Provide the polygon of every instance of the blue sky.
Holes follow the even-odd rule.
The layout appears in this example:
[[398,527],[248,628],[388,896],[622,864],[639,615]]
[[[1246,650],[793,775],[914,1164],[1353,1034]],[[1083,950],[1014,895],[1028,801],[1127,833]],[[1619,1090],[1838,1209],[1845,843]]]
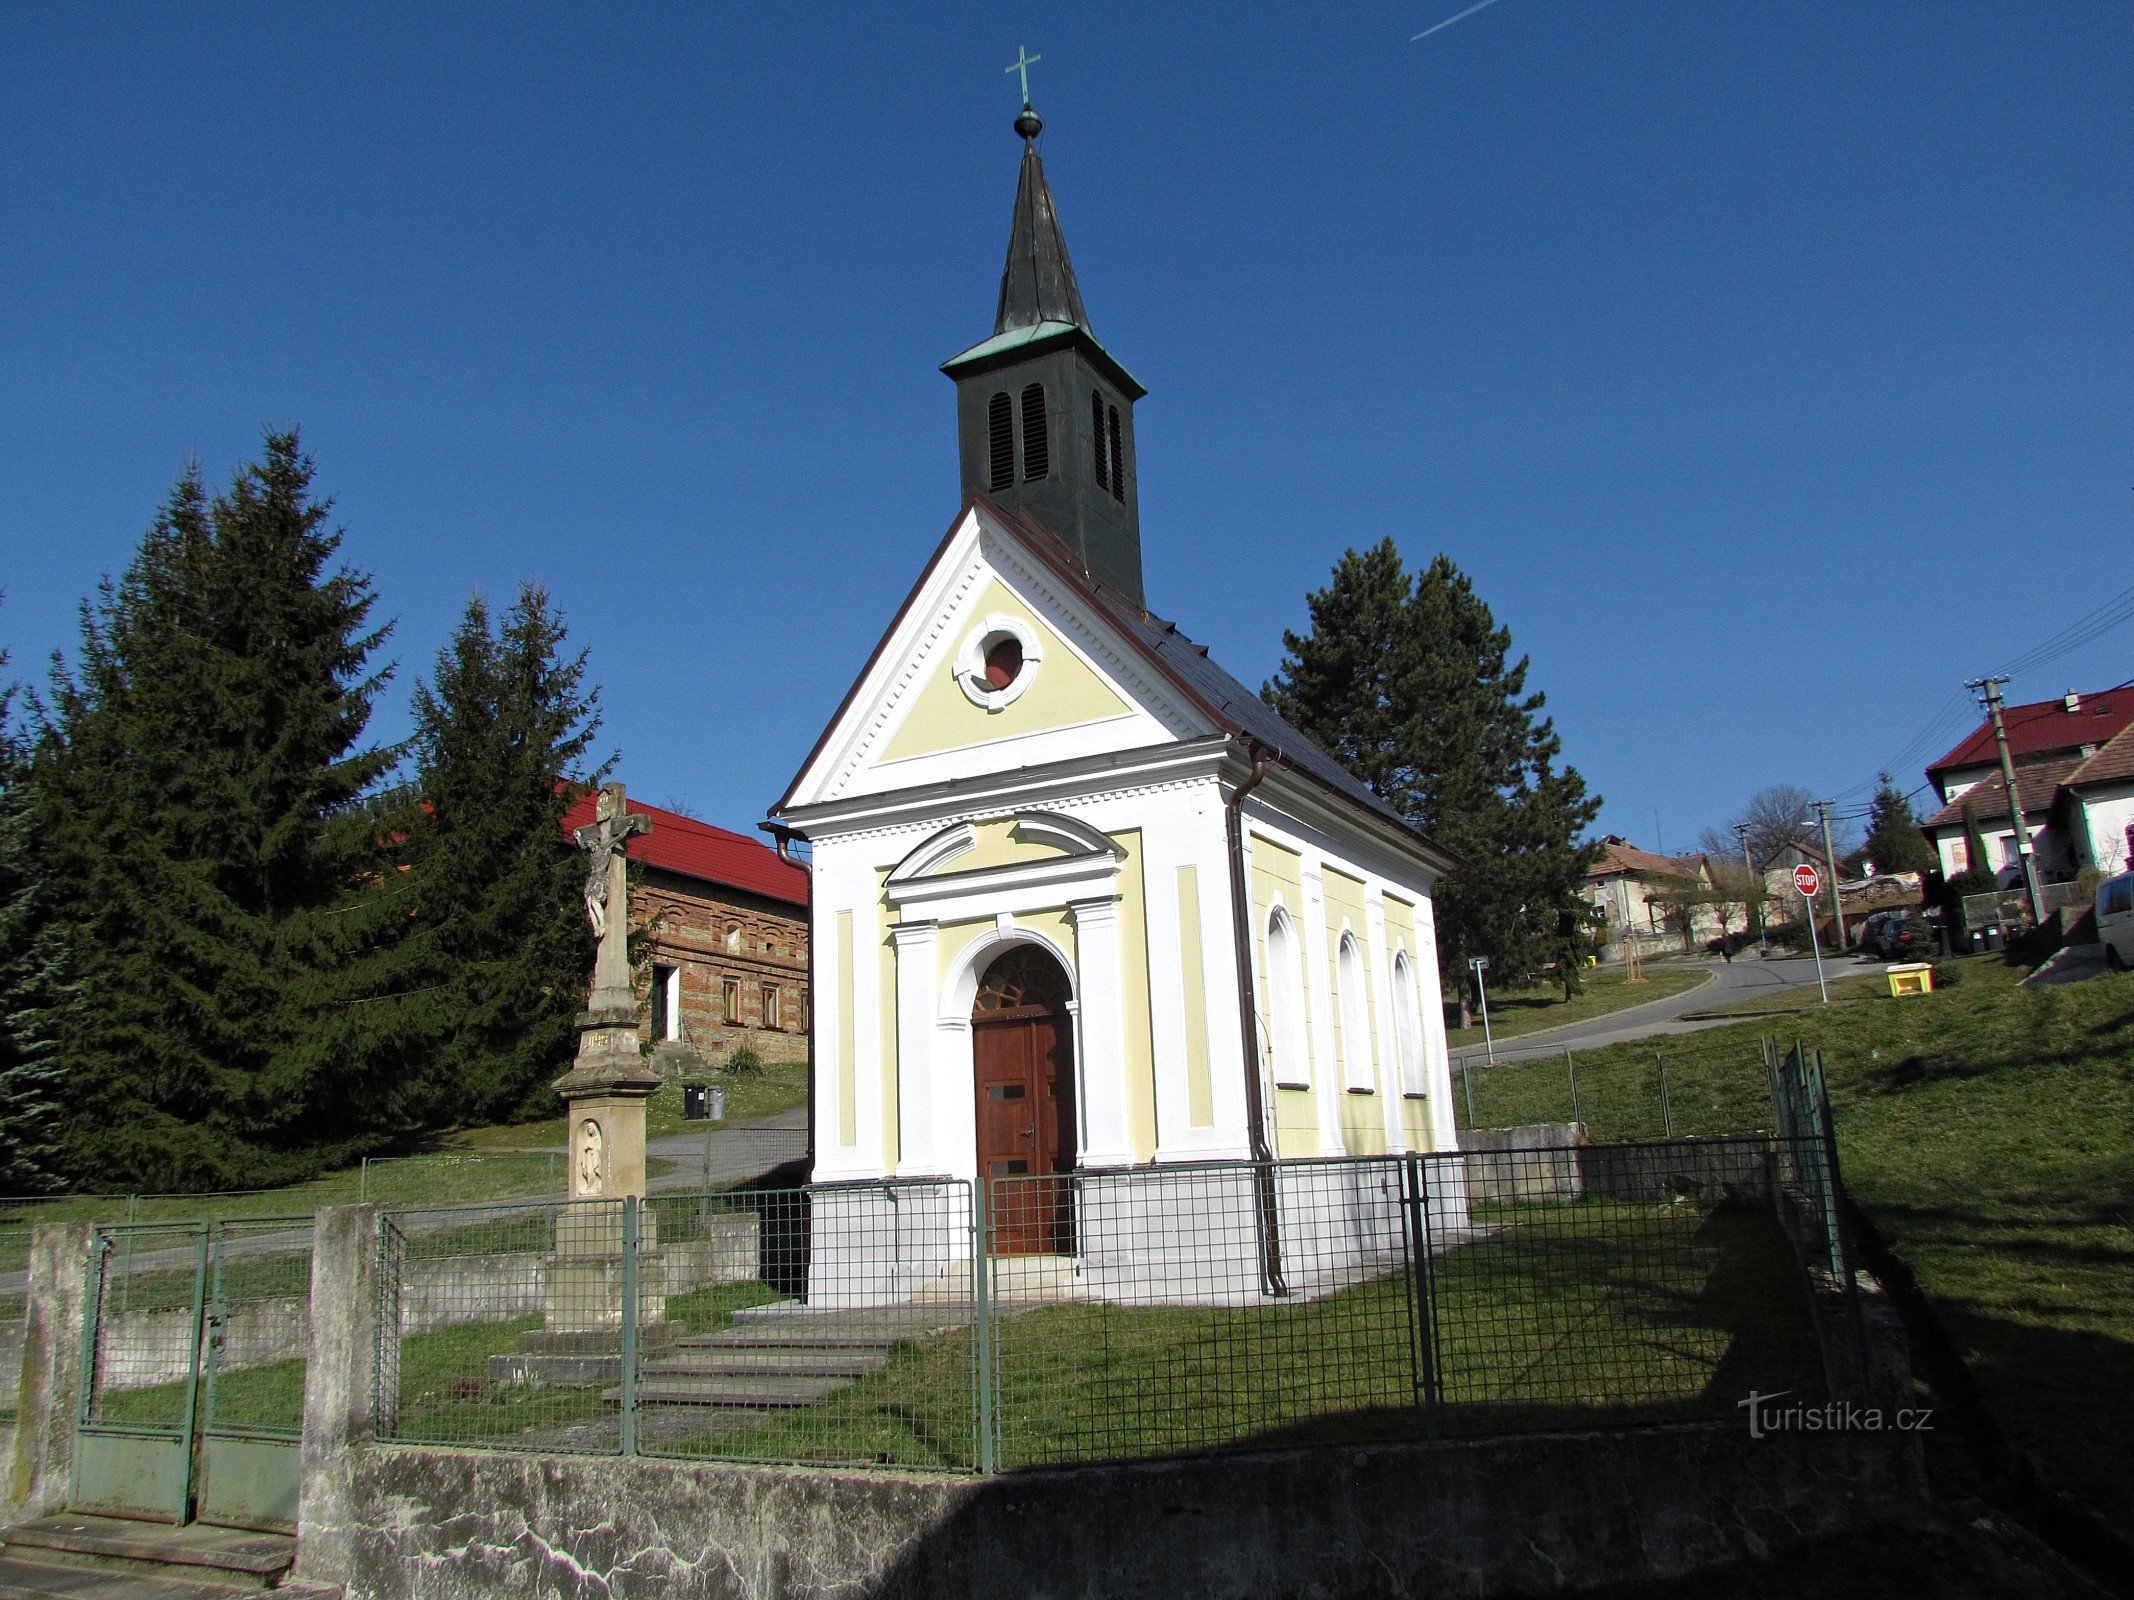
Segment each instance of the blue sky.
[[[222,480],[270,424],[300,422],[347,530],[347,557],[374,573],[402,677],[376,727],[388,739],[467,596],[545,579],[592,658],[632,792],[747,829],[779,794],[957,506],[947,356],[989,332],[1015,177],[1014,86],[1000,66],[1028,45],[1049,171],[1096,332],[1152,391],[1138,409],[1149,599],[1256,684],[1342,549],[1392,535],[1416,565],[1447,550],[1511,629],[1613,831],[1677,849],[1771,781],[1857,794],[1976,673],[2010,659],[2133,581],[2134,6],[2115,0],[1839,6],[1702,0],[1505,0],[1412,45],[1459,0],[1336,7],[561,7],[15,6],[0,78],[0,635],[20,672],[71,641],[76,602],[127,557],[188,452]],[[2015,682],[2018,700],[2134,677],[2133,626]],[[1961,706],[1901,777],[1962,732]]]

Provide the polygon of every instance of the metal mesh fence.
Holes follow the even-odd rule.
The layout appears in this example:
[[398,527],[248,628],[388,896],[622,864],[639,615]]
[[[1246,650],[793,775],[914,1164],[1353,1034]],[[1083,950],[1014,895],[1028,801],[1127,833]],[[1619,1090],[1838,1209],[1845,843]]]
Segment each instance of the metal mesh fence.
[[979,1464],[974,1378],[976,1305],[971,1270],[970,1185],[948,1179],[740,1189],[712,1196],[657,1198],[647,1208],[659,1221],[660,1273],[667,1289],[662,1320],[648,1320],[634,1401],[639,1447],[650,1453],[811,1463],[882,1464],[967,1470]]
[[1263,1446],[1617,1425],[1726,1414],[1752,1389],[1815,1394],[1826,1388],[1814,1309],[1837,1233],[1835,1172],[1822,1131],[1794,1135],[1545,1146],[1337,1160],[1167,1166],[960,1181],[916,1180],[724,1189],[630,1201],[397,1210],[381,1223],[380,1433],[401,1440],[524,1449],[982,1470]]
[[381,1217],[378,1435],[408,1441],[553,1451],[617,1452],[622,1442],[617,1410],[609,1398],[622,1373],[624,1268],[636,1262],[624,1246],[625,1202],[546,1199],[480,1206],[401,1209]]
[[[1420,1263],[1438,1423],[1446,1433],[1467,1434],[1618,1425],[1728,1414],[1752,1389],[1816,1394],[1825,1386],[1819,1344],[1781,1204],[1788,1171],[1773,1139],[1741,1138],[1497,1150],[1419,1158],[1427,1233]],[[1440,1190],[1463,1191],[1463,1216]]]
[[649,1199],[396,1211],[381,1218],[379,1434],[407,1441],[546,1451],[618,1452],[801,1462],[887,1463],[965,1469],[975,1464],[969,1186],[944,1180],[660,1194]]
[[1009,1467],[1176,1453],[1228,1446],[1363,1437],[1406,1431],[1419,1397],[1418,1325],[1407,1238],[1412,1212],[1400,1162],[1368,1160],[1207,1165],[992,1180],[988,1204],[1000,1466]]
[[92,1380],[85,1394],[85,1423],[179,1434],[196,1419],[201,1426],[225,1433],[294,1438],[300,1430],[310,1331],[311,1218],[253,1218],[241,1223],[114,1224],[95,1231],[88,1289],[94,1300],[85,1323]]
[[94,1236],[89,1291],[94,1297],[90,1318],[89,1381],[85,1387],[83,1421],[177,1434],[190,1428],[197,1397],[198,1361],[209,1275],[209,1234],[205,1224],[140,1224],[99,1228]]
[[208,1352],[205,1424],[216,1432],[294,1438],[301,1432],[310,1332],[311,1218],[260,1219],[211,1224],[207,1315]]
[[1454,1116],[1463,1133],[1551,1123],[1580,1123],[1590,1138],[1614,1141],[1664,1139],[1687,1135],[1724,1135],[1762,1124],[1767,1103],[1767,1080],[1763,1061],[1754,1047],[1646,1041],[1587,1050],[1498,1050],[1495,1062],[1471,1051],[1452,1063]]

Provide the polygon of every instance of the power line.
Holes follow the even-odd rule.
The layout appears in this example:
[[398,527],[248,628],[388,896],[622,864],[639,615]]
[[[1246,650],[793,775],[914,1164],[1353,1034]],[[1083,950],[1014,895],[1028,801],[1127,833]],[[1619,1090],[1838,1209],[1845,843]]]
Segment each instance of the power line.
[[2130,586],[2038,645],[1997,668],[1993,676],[2011,678],[2035,671],[2060,659],[2134,618],[2134,584]]

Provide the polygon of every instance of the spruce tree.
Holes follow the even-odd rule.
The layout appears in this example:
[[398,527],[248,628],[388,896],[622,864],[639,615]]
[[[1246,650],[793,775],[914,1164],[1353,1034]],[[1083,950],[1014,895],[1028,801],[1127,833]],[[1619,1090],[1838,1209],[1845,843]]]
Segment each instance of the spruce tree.
[[59,1180],[60,1073],[56,1057],[57,1034],[75,992],[67,980],[62,928],[52,916],[50,888],[31,820],[32,746],[13,718],[16,685],[0,686],[0,1194],[36,1193],[55,1187]]
[[439,1121],[493,1121],[553,1111],[549,1084],[569,1063],[593,950],[582,907],[583,859],[562,835],[561,820],[572,801],[605,772],[580,773],[599,724],[597,689],[586,684],[586,654],[565,654],[566,629],[541,586],[527,585],[497,627],[481,598],[471,600],[453,639],[437,660],[433,680],[414,690],[416,789],[421,803],[409,837],[418,923],[437,986],[425,1009],[429,1024],[428,1116]]
[[195,468],[184,472],[128,571],[83,612],[81,660],[73,674],[56,674],[49,736],[33,798],[33,826],[51,848],[81,998],[59,1040],[66,1093],[65,1160],[77,1182],[133,1188],[244,1187],[286,1181],[370,1147],[402,1118],[396,1062],[370,1048],[345,985],[343,919],[387,870],[377,826],[362,802],[395,757],[361,742],[383,675],[368,664],[385,631],[369,626],[374,599],[367,576],[332,565],[341,544],[294,431],[277,433],[211,502]]
[[1871,803],[1867,834],[1862,853],[1879,874],[1932,871],[1939,865],[1935,850],[1919,826],[1906,797],[1896,791],[1888,773],[1880,775],[1879,787]]
[[1545,696],[1526,690],[1527,659],[1511,659],[1511,638],[1454,563],[1442,554],[1412,580],[1390,538],[1365,553],[1346,552],[1326,588],[1309,595],[1310,633],[1285,633],[1286,659],[1262,694],[1287,720],[1333,755],[1414,826],[1461,859],[1437,889],[1436,915],[1447,975],[1459,977],[1471,955],[1487,955],[1496,981],[1522,983],[1554,961],[1569,994],[1592,943],[1582,883],[1598,847],[1579,840],[1600,809],[1576,769],[1559,764],[1562,742],[1543,712]]

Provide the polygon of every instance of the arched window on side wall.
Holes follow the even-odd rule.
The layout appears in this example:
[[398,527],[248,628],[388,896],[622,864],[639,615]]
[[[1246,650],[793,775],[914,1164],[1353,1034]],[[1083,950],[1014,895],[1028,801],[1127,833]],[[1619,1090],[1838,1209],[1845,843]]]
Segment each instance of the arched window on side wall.
[[1042,385],[1034,383],[1024,387],[1021,396],[1021,414],[1023,438],[1023,481],[1039,481],[1049,477],[1049,446],[1046,422],[1045,392]]
[[1006,489],[1014,483],[1013,406],[1008,393],[1000,392],[993,395],[988,403],[989,486],[994,491]]
[[1392,996],[1401,1088],[1404,1094],[1420,1096],[1426,1092],[1420,1007],[1413,967],[1403,950],[1395,955],[1392,967]]
[[1346,1085],[1351,1091],[1370,1092],[1375,1088],[1372,1064],[1367,1000],[1360,949],[1353,934],[1344,932],[1339,941],[1337,959],[1337,980],[1342,1023],[1342,1055]]
[[1309,1088],[1310,1076],[1305,1029],[1301,950],[1297,934],[1286,912],[1278,905],[1270,915],[1267,930],[1270,1045],[1275,1083],[1282,1087]]

